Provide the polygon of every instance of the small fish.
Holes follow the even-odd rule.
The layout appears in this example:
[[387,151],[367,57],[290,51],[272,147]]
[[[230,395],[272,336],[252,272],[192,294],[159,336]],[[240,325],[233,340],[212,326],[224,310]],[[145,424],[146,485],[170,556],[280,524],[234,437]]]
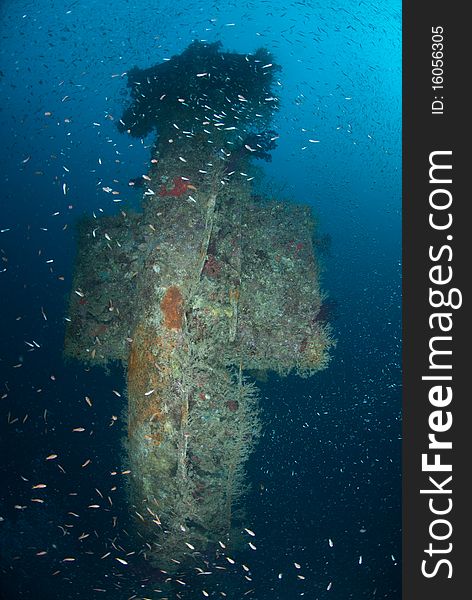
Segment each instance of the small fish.
[[52,460],[56,458],[57,458],[58,455],[56,454],[51,454],[47,456],[45,460]]
[[119,558],[120,557],[115,557],[115,559],[119,562],[124,565],[128,565],[128,562],[123,559]]
[[77,427],[72,430],[74,432],[81,432],[85,431],[85,428],[81,427]]
[[32,489],[42,489],[47,487],[47,485],[42,483],[38,484],[37,484],[33,486],[32,485]]

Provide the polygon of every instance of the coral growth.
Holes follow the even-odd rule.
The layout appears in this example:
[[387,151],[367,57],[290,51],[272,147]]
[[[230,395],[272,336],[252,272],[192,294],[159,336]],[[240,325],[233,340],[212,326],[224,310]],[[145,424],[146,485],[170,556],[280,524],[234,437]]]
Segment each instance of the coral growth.
[[229,400],[226,402],[226,406],[230,412],[235,412],[238,410],[239,406],[239,404],[237,400]]
[[[196,42],[180,55],[147,70],[133,69],[127,75],[133,103],[120,120],[119,129],[139,138],[156,128],[159,132],[151,162],[160,168],[129,182],[137,187],[151,181],[159,200],[149,189],[144,194],[142,214],[95,218],[83,230],[71,304],[71,321],[66,340],[69,355],[91,362],[118,359],[127,364],[128,419],[127,460],[131,475],[129,479],[130,512],[137,515],[151,559],[168,572],[184,569],[223,539],[230,549],[242,525],[242,500],[247,490],[245,467],[261,431],[256,388],[243,376],[243,369],[309,375],[327,366],[333,341],[328,320],[330,306],[319,286],[318,242],[313,240],[314,219],[309,208],[254,195],[251,173],[250,158],[269,159],[278,135],[268,127],[279,102],[271,91],[278,68],[269,53],[261,49],[253,55],[222,53],[219,45]],[[198,184],[198,198],[192,203],[186,194],[195,188]],[[155,181],[168,182],[157,191]]]
[[203,269],[203,273],[209,277],[214,278],[220,274],[221,270],[221,265],[216,259],[214,255],[209,255],[204,265]]
[[[261,48],[253,54],[242,54],[221,51],[221,43],[210,43],[195,41],[179,55],[172,56],[169,60],[146,69],[133,68],[128,71],[128,86],[131,92],[132,103],[124,112],[117,124],[119,131],[126,131],[134,137],[144,137],[154,129],[158,129],[161,136],[166,127],[173,138],[178,134],[172,124],[178,122],[181,129],[198,129],[203,130],[207,104],[217,114],[227,110],[225,121],[226,127],[237,126],[241,130],[245,124],[265,126],[280,103],[274,93],[275,75],[280,69],[270,52]],[[228,107],[239,107],[239,110],[227,111]]]
[[187,181],[180,177],[173,177],[173,187],[169,189],[162,185],[159,195],[162,196],[169,196],[178,197],[186,193],[188,189],[195,190],[196,188],[191,184]]

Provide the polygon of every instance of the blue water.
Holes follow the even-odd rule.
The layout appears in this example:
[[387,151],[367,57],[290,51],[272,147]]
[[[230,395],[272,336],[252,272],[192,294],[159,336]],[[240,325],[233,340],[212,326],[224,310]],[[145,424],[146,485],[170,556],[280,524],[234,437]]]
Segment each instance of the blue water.
[[[144,69],[185,49],[192,40],[221,41],[225,50],[247,53],[265,45],[281,66],[281,109],[273,123],[280,136],[271,164],[262,163],[270,187],[283,196],[313,205],[321,231],[332,239],[323,282],[338,307],[333,325],[338,342],[329,369],[307,380],[290,377],[261,383],[265,435],[248,467],[254,490],[249,497],[250,527],[257,550],[248,549],[228,570],[205,580],[189,577],[169,597],[203,598],[203,588],[214,597],[270,599],[395,599],[400,597],[401,291],[401,6],[399,1],[317,0],[236,2],[222,1],[100,1],[14,0],[0,4],[0,166],[1,188],[0,235],[0,399],[1,502],[0,509],[0,599],[164,598],[170,595],[158,592],[160,580],[142,589],[137,558],[130,554],[128,567],[104,555],[115,544],[133,553],[126,531],[124,476],[109,474],[120,470],[121,412],[125,377],[118,367],[107,372],[63,362],[62,345],[75,254],[74,224],[82,214],[113,214],[122,207],[101,189],[106,185],[121,190],[126,206],[135,206],[140,197],[126,185],[129,179],[147,171],[151,138],[141,141],[118,134],[115,124],[127,102],[125,71],[136,65]],[[250,566],[252,582],[245,580],[241,562]],[[107,510],[86,509],[97,502]],[[86,395],[93,399],[92,408],[83,400]],[[86,432],[71,432],[82,425]]]

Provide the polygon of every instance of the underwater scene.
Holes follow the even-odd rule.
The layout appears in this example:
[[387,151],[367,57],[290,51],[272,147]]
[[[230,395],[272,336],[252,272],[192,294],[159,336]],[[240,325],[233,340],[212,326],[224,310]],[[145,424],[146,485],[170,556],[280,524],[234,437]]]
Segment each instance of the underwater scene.
[[1,135],[0,290],[1,308],[0,363],[0,600],[31,599],[191,600],[200,598],[255,599],[398,599],[401,589],[401,3],[351,0],[243,1],[178,1],[19,0],[0,4],[0,113]]

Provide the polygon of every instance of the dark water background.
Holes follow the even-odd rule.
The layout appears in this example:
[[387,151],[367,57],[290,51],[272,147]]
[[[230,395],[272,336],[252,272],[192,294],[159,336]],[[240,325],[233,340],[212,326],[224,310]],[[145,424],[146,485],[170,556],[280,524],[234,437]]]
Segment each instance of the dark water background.
[[[1,454],[0,599],[33,598],[161,598],[158,581],[140,590],[140,566],[130,555],[128,567],[104,556],[113,540],[129,551],[123,476],[109,474],[121,470],[121,412],[125,377],[118,367],[106,372],[63,362],[62,347],[75,250],[73,225],[81,214],[109,214],[138,203],[139,195],[127,188],[128,179],[147,172],[150,138],[142,142],[120,135],[108,114],[118,120],[127,100],[125,71],[135,65],[144,68],[183,50],[193,39],[222,40],[224,49],[250,53],[265,45],[283,67],[278,90],[283,105],[275,123],[280,137],[264,186],[314,207],[322,232],[331,238],[330,251],[325,258],[324,286],[336,303],[335,334],[338,340],[329,369],[308,380],[291,377],[261,383],[265,435],[248,468],[254,487],[248,505],[257,548],[237,557],[237,565],[211,581],[185,579],[184,598],[203,598],[202,589],[225,591],[229,597],[286,600],[297,597],[342,599],[400,598],[400,507],[401,183],[401,9],[399,1],[301,0],[294,2],[169,2],[18,0],[0,2],[0,178],[0,259],[0,448]],[[122,205],[101,190],[107,185],[122,191]],[[250,565],[253,582],[243,580],[240,562]],[[46,489],[31,490],[36,483],[47,483]],[[84,433],[71,433],[78,425],[87,428]],[[86,509],[97,502],[107,510]],[[84,400],[85,394],[94,400],[91,409]],[[44,460],[51,452],[59,455],[56,460]]]

